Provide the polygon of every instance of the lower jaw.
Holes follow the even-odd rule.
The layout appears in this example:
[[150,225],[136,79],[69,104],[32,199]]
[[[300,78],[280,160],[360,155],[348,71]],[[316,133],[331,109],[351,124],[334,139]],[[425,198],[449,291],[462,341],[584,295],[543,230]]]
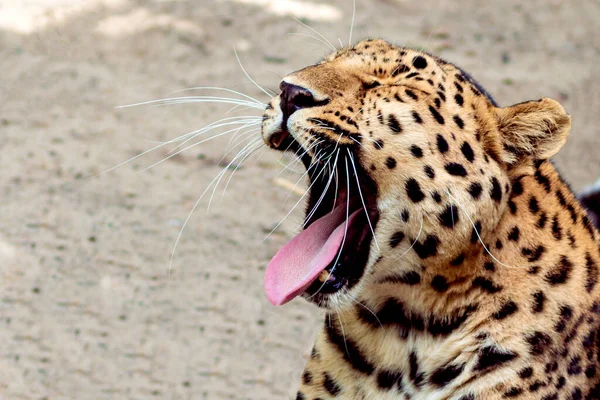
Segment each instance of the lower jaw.
[[369,214],[370,226],[367,218],[367,213],[360,213],[362,231],[348,233],[354,237],[348,238],[343,247],[339,257],[336,257],[325,269],[322,273],[306,290],[301,296],[321,307],[328,307],[331,296],[349,291],[363,278],[367,265],[369,257],[372,238],[371,225],[374,230],[378,219],[378,213],[373,212]]

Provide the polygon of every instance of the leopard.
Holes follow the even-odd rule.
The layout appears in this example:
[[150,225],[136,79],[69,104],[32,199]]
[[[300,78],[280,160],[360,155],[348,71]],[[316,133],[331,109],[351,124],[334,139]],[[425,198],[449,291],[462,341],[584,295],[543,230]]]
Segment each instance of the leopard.
[[507,399],[600,399],[600,334],[599,235],[589,215],[551,160],[564,145],[571,130],[571,118],[560,103],[548,97],[501,107],[474,78],[455,64],[419,49],[398,46],[381,39],[366,39],[336,51],[317,62],[282,78],[279,93],[271,98],[262,116],[261,137],[272,150],[294,154],[305,166],[307,179],[306,213],[302,230],[277,252],[266,268],[264,284],[267,299],[278,307],[300,296],[324,310],[323,322],[299,380],[296,400],[354,399],[450,399],[454,400]]

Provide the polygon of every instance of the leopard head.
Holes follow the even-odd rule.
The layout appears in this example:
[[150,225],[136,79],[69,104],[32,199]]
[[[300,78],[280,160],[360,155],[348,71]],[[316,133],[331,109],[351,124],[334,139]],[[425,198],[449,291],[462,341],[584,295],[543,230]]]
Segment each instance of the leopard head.
[[273,98],[265,110],[262,126],[262,138],[272,149],[295,152],[308,170],[309,187],[304,229],[276,254],[268,266],[265,281],[267,296],[273,304],[280,305],[300,295],[323,307],[340,308],[351,304],[367,289],[399,279],[411,279],[410,274],[402,274],[408,266],[415,267],[431,264],[449,268],[462,262],[474,251],[481,251],[481,245],[506,211],[512,178],[532,173],[536,162],[547,159],[556,153],[565,142],[570,129],[570,118],[555,100],[544,99],[501,108],[471,77],[459,68],[437,57],[412,49],[397,47],[381,40],[367,40],[332,54],[321,61],[284,77],[280,85],[281,93]]

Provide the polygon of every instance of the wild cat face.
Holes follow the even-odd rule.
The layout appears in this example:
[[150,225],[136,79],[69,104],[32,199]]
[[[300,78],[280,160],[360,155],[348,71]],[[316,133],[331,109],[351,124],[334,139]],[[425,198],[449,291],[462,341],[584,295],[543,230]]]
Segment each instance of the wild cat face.
[[545,159],[555,154],[567,138],[570,119],[559,104],[549,98],[500,109],[473,79],[457,67],[429,54],[394,46],[382,40],[367,40],[328,56],[325,60],[284,77],[280,86],[282,93],[272,99],[263,116],[262,137],[269,146],[280,151],[294,151],[302,160],[310,176],[305,228],[275,255],[268,267],[265,280],[267,295],[273,304],[280,305],[301,294],[323,307],[343,307],[356,299],[365,288],[392,276],[403,268],[403,263],[431,263],[450,265],[469,254],[469,249],[495,227],[506,207],[510,178],[527,172],[536,160]]

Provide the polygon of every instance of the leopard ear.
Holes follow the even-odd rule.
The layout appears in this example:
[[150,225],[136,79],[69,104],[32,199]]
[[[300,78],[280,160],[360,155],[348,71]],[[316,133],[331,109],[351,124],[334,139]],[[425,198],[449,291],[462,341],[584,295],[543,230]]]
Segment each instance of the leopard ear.
[[499,149],[500,157],[509,167],[516,167],[522,164],[527,164],[532,161],[548,159],[557,153],[566,141],[571,125],[571,118],[557,101],[546,98],[536,101],[530,101],[503,108],[497,108],[496,110],[501,149]]

